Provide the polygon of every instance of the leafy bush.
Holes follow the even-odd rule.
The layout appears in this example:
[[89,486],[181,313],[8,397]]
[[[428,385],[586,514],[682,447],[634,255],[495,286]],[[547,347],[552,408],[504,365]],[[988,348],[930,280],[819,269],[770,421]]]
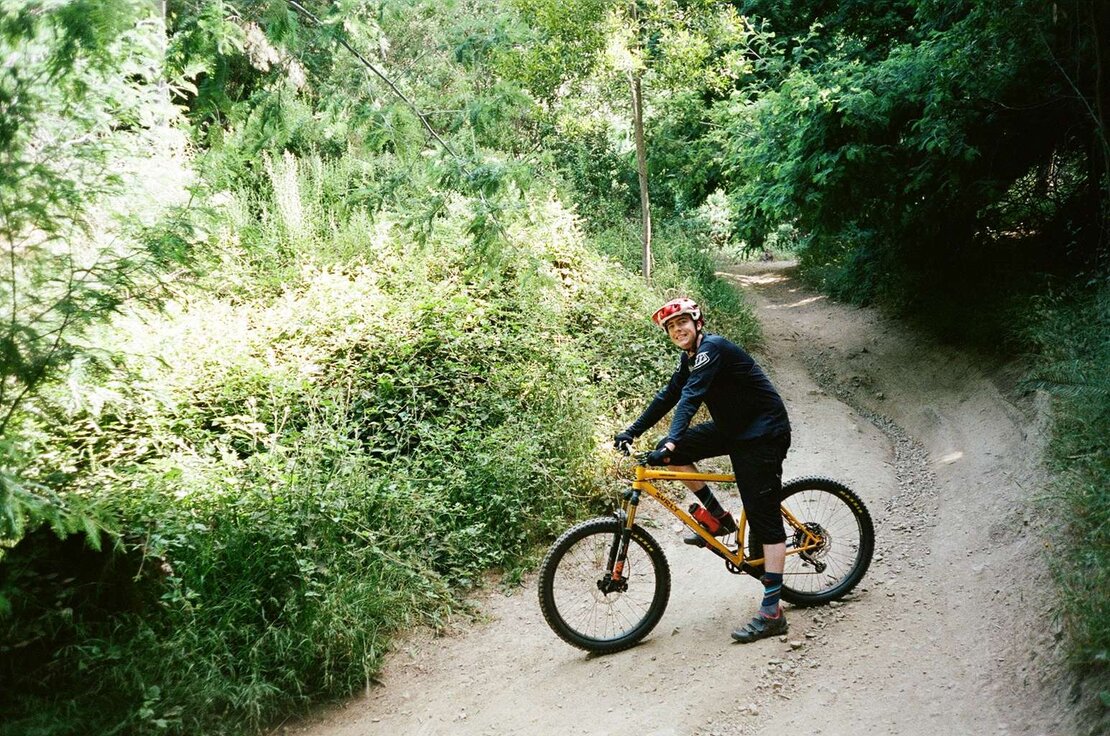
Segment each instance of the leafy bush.
[[[66,556],[97,568],[86,578],[27,586],[52,568],[40,538],[26,539],[5,558],[0,588],[10,612],[2,621],[4,647],[35,640],[38,664],[6,675],[12,700],[0,701],[10,728],[62,732],[77,727],[132,732],[232,732],[259,725],[294,706],[359,687],[375,672],[393,630],[420,622],[434,624],[459,609],[456,587],[471,585],[489,568],[516,570],[572,517],[594,511],[608,486],[604,448],[620,414],[642,403],[671,366],[665,340],[646,318],[663,295],[643,287],[638,277],[592,250],[571,214],[545,195],[524,195],[526,217],[506,222],[507,244],[481,255],[469,234],[474,214],[467,199],[450,197],[421,240],[391,214],[332,204],[335,192],[350,191],[366,171],[353,156],[342,163],[288,156],[265,163],[270,190],[247,189],[223,195],[222,267],[159,314],[136,313],[104,339],[110,360],[82,362],[40,402],[39,418],[24,428],[36,459],[26,476],[92,504],[109,533],[103,553],[71,547]],[[672,256],[687,259],[669,283],[693,287],[721,311],[741,308],[716,286],[705,254],[675,241]],[[119,610],[106,592],[123,588],[130,603]]]

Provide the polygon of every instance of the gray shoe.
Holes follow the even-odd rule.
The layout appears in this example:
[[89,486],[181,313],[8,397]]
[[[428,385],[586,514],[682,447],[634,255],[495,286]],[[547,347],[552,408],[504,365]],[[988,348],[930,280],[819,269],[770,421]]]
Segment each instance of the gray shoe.
[[780,611],[778,618],[768,618],[758,613],[750,622],[733,631],[731,635],[734,640],[741,643],[750,643],[761,639],[783,634],[788,631],[788,625],[784,612]]

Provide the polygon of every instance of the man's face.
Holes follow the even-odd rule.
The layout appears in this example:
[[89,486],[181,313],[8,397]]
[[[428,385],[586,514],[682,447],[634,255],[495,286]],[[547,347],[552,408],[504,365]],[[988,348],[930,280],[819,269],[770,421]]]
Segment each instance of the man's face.
[[692,318],[688,315],[683,314],[670,320],[665,323],[665,327],[669,337],[676,346],[685,351],[692,351],[696,346],[697,332],[695,324]]

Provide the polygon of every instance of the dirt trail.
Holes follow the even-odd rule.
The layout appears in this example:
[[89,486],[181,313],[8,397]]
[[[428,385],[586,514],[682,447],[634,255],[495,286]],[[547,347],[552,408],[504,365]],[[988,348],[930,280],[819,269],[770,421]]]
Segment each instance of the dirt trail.
[[759,356],[789,405],[795,439],[785,467],[787,477],[819,473],[844,481],[859,492],[875,516],[878,541],[875,562],[861,586],[842,604],[813,609],[788,609],[790,635],[745,646],[732,643],[728,633],[757,607],[762,588],[753,578],[730,575],[715,557],[684,545],[671,517],[658,516],[653,534],[663,545],[672,567],[673,591],[664,619],[640,647],[614,655],[592,658],[564,644],[547,628],[536,602],[533,579],[509,595],[491,591],[481,602],[485,620],[436,639],[419,632],[399,645],[369,693],[286,731],[315,736],[382,734],[769,734],[789,731],[828,734],[1072,734],[1076,729],[1058,661],[1058,626],[1049,613],[1038,523],[1029,503],[1043,485],[1037,461],[1044,437],[1034,406],[1014,407],[971,359],[919,337],[867,310],[837,305],[796,286],[788,264],[745,264],[725,274],[747,293],[766,329],[766,350]]

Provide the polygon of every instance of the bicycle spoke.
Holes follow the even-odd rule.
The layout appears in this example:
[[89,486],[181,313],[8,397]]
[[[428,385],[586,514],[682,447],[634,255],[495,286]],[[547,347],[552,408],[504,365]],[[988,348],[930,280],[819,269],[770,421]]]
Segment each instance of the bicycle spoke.
[[[556,593],[560,608],[566,615],[567,623],[584,635],[593,638],[608,639],[618,635],[623,631],[631,629],[647,609],[649,602],[639,601],[626,593],[614,592],[604,595],[596,589],[596,576],[585,579],[585,584],[593,586],[594,590],[584,591],[589,593],[589,597],[583,597],[580,591],[573,591],[560,580]],[[580,600],[579,611],[569,610],[572,600]],[[631,585],[639,584],[634,581]]]
[[[862,530],[856,516],[844,500],[834,494],[818,490],[803,490],[786,498],[784,505],[799,522],[821,537],[822,543],[804,553],[788,555],[784,576],[786,583],[793,589],[807,593],[815,593],[836,587],[857,565],[861,547]],[[819,572],[814,562],[825,567]]]
[[651,607],[656,591],[653,566],[635,540],[630,544],[622,575],[628,589],[602,593],[597,584],[609,574],[605,569],[613,539],[613,534],[598,534],[585,537],[567,551],[553,580],[552,590],[556,605],[567,626],[580,635],[591,639],[612,640],[625,635],[640,625]]

